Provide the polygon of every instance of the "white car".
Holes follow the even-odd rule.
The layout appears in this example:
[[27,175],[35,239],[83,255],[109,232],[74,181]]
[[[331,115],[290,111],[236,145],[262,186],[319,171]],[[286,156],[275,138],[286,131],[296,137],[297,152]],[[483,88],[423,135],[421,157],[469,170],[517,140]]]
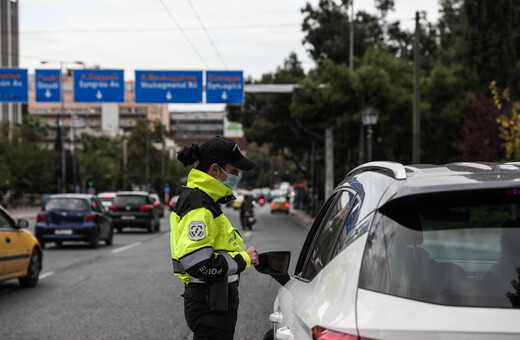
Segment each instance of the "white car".
[[339,339],[419,339],[423,340],[444,339],[520,339],[520,227],[520,163],[499,164],[485,163],[456,163],[439,166],[425,165],[404,166],[394,162],[371,162],[354,169],[336,189],[321,209],[306,239],[293,276],[276,274],[270,266],[258,270],[274,277],[283,284],[274,303],[274,312],[268,317],[274,326],[263,339],[312,340]]
[[102,192],[97,195],[97,196],[106,211],[109,211],[109,207],[114,204],[113,203],[114,199],[116,195],[116,192]]

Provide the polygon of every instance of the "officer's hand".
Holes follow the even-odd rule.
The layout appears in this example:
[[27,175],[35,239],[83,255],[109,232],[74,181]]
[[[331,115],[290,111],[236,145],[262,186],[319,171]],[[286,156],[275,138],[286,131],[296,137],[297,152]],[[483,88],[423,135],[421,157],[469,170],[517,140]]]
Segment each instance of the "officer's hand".
[[254,247],[250,247],[250,248],[246,250],[251,259],[251,263],[254,267],[255,266],[259,264],[258,255],[258,254],[255,248]]

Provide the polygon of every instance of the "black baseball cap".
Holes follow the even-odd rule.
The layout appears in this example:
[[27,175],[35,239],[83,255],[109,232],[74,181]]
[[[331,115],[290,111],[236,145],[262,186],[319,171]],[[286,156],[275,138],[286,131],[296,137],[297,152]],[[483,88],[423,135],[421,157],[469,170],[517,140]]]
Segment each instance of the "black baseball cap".
[[239,147],[238,144],[231,140],[221,136],[217,136],[199,146],[199,153],[201,159],[209,161],[210,164],[216,163],[221,164],[229,163],[241,170],[247,171],[253,169],[256,165],[255,163],[243,156]]

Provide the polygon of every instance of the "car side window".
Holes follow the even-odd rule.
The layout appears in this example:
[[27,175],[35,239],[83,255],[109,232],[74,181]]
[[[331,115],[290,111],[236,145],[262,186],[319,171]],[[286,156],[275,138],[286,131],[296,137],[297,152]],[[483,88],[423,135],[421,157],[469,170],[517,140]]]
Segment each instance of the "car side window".
[[103,207],[101,203],[97,198],[93,198],[91,201],[93,205],[92,206],[94,211],[100,212],[102,213],[104,212]]
[[356,199],[353,203],[348,216],[345,222],[341,228],[337,242],[334,249],[333,256],[335,256],[344,249],[345,249],[350,239],[350,235],[352,231],[357,220],[360,207],[360,201]]
[[332,258],[334,246],[339,235],[340,230],[344,225],[345,220],[355,196],[354,194],[348,191],[342,191],[339,195],[336,201],[332,203],[320,224],[316,234],[317,236],[310,249],[307,253],[307,258],[304,264],[302,274],[302,278],[310,280],[316,276],[328,263]]
[[11,220],[6,216],[2,213],[0,211],[0,228],[9,228],[14,227],[14,226]]

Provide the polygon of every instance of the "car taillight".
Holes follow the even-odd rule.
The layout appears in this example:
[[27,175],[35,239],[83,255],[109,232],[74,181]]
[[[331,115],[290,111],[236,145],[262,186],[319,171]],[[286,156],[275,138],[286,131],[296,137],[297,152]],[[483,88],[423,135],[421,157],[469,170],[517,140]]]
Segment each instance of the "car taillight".
[[312,328],[312,339],[315,340],[375,340],[371,339],[341,332],[335,331],[320,326],[316,326]]
[[37,222],[45,222],[46,220],[46,218],[44,214],[40,213],[37,216]]
[[289,203],[285,203],[285,207],[288,208],[289,208],[290,204]]
[[359,340],[358,336],[330,330],[319,326],[315,326],[312,330],[312,339],[315,340]]
[[262,197],[260,200],[259,198],[259,203],[263,204],[265,201]]
[[94,202],[94,204],[92,204],[92,208],[95,209],[97,208],[97,206]]
[[140,211],[151,211],[151,207],[148,205],[144,205],[140,206]]
[[172,201],[170,201],[169,204],[171,206],[173,206],[174,205]]
[[254,213],[252,212],[248,212],[247,215],[249,217],[254,217]]
[[271,206],[274,207],[275,205],[274,201],[273,203],[272,201]]
[[158,202],[154,202],[154,204],[153,202],[154,206],[158,207],[156,206],[158,206]]
[[113,205],[110,205],[109,208],[110,211],[117,211],[117,206]]
[[84,221],[86,222],[90,222],[95,221],[95,219],[96,215],[92,213],[92,214],[85,215]]

